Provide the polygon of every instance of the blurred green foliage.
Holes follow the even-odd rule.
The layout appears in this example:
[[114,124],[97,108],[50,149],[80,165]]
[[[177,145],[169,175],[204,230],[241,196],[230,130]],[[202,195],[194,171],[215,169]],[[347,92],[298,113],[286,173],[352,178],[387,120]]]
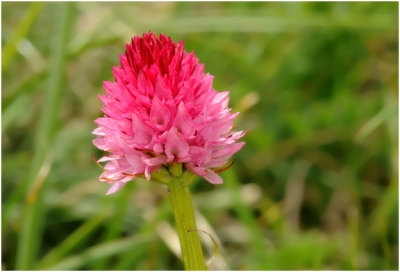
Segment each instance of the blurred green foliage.
[[[118,57],[131,37],[150,30],[171,36],[175,42],[184,39],[186,51],[194,51],[209,73],[215,75],[214,87],[219,91],[230,90],[233,110],[242,112],[236,123],[238,128],[250,130],[245,137],[246,145],[237,155],[234,167],[223,173],[224,185],[213,186],[200,179],[193,186],[194,200],[199,212],[198,228],[210,232],[219,244],[220,254],[209,266],[213,269],[398,269],[398,2],[306,2],[191,3],[187,2],[118,3],[94,2],[56,3],[30,3],[2,2],[2,268],[7,270],[22,269],[103,269],[109,270],[156,269],[183,269],[174,249],[177,242],[170,228],[173,223],[166,186],[136,180],[115,195],[105,196],[107,185],[97,181],[101,171],[91,159],[102,155],[91,143],[94,120],[101,115],[101,104],[96,95],[103,93],[101,81],[112,80],[111,68],[119,62]],[[212,255],[213,245],[207,235],[202,235],[206,257]]]

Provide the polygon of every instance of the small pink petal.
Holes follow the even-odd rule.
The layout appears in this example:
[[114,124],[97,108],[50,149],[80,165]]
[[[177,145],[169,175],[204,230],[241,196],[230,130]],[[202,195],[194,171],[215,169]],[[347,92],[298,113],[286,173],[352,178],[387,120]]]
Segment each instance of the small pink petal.
[[167,140],[165,147],[165,151],[169,161],[173,161],[174,159],[178,162],[182,162],[182,160],[184,160],[188,158],[189,146],[187,142],[179,135],[177,129],[174,127],[172,127],[169,132]]
[[170,115],[169,110],[164,103],[161,102],[159,98],[156,95],[153,99],[150,114],[150,118],[153,122],[156,127],[160,129],[162,129],[166,127],[169,123],[170,119]]
[[206,169],[206,173],[203,177],[208,181],[213,184],[222,184],[223,182],[222,178],[217,174],[213,171],[209,169]]
[[160,98],[166,99],[167,100],[172,99],[172,95],[171,91],[166,85],[163,79],[159,74],[156,79],[155,92],[156,95]]
[[208,181],[213,184],[222,184],[223,182],[221,177],[213,171],[209,169],[202,167],[195,166],[193,163],[188,163],[184,166],[191,172],[203,177]]
[[166,163],[168,159],[167,158],[165,155],[160,155],[160,156],[152,158],[147,159],[143,159],[143,161],[146,165],[151,166],[162,164]]
[[142,154],[139,152],[135,153],[127,154],[126,157],[128,163],[129,163],[131,171],[136,174],[140,173],[144,173],[143,172],[146,166],[143,162],[142,158]]
[[160,142],[156,142],[154,145],[153,150],[157,155],[163,152],[163,146]]
[[236,143],[225,146],[222,148],[218,150],[213,153],[213,157],[215,158],[229,156],[229,157],[231,156],[242,148],[245,144],[245,142],[238,142],[240,143]]
[[95,123],[99,125],[101,127],[103,127],[107,129],[115,130],[119,130],[120,128],[120,127],[117,120],[110,118],[106,117],[102,117],[95,120]]
[[126,183],[124,182],[116,181],[114,182],[113,182],[111,186],[107,192],[106,195],[108,195],[113,194],[117,192],[124,187]]
[[153,134],[153,130],[145,125],[136,115],[132,115],[132,123],[133,127],[134,139],[135,143],[139,145],[146,145],[150,143],[152,139]]
[[148,181],[152,180],[151,179],[151,169],[153,169],[149,166],[146,166],[145,172],[145,176]]
[[93,130],[92,134],[100,136],[105,136],[106,134],[106,129],[103,127],[97,127],[97,128]]
[[104,156],[97,161],[98,162],[102,162],[116,160],[121,158],[121,156],[112,156],[106,155]]
[[213,104],[219,104],[224,108],[228,106],[229,98],[229,92],[227,91],[223,91],[225,92],[217,92],[212,101]]
[[183,100],[179,105],[178,107],[177,114],[175,118],[174,125],[178,130],[181,134],[188,135],[192,134],[193,130],[193,122],[191,117],[188,112],[187,113]]
[[186,163],[185,166],[188,170],[195,174],[200,175],[198,176],[202,176],[206,175],[206,169],[203,167],[196,166],[193,162],[188,162],[190,163]]
[[211,159],[210,150],[207,149],[203,147],[193,145],[191,146],[190,147],[190,151],[189,151],[191,158],[192,161],[201,161],[206,162]]
[[97,138],[92,141],[92,142],[98,149],[107,151],[108,149],[108,145],[106,141],[102,138]]

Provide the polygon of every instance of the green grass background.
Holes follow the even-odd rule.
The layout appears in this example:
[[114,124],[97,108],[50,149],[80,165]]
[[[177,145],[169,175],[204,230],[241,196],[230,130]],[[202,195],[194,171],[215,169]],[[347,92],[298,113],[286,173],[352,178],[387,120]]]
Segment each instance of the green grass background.
[[[242,113],[236,120],[237,128],[250,130],[244,139],[248,143],[236,156],[236,165],[222,174],[225,184],[216,187],[199,178],[191,188],[199,215],[198,228],[210,232],[218,242],[220,252],[210,265],[210,269],[398,269],[398,2],[320,3],[316,2],[224,3],[157,2],[149,3],[28,3],[2,2],[2,268],[7,270],[24,269],[102,269],[106,270],[183,269],[174,249],[178,243],[171,232],[173,221],[166,187],[143,180],[132,181],[125,189],[111,196],[105,196],[108,185],[97,181],[102,170],[91,160],[91,154],[98,158],[102,155],[91,143],[95,119],[102,115],[97,94],[102,94],[102,80],[112,80],[112,66],[119,63],[118,57],[131,37],[150,30],[171,36],[174,41],[184,40],[186,51],[194,51],[209,73],[215,75],[214,89],[231,91],[231,108]],[[213,245],[207,235],[200,234],[208,257],[213,255]]]

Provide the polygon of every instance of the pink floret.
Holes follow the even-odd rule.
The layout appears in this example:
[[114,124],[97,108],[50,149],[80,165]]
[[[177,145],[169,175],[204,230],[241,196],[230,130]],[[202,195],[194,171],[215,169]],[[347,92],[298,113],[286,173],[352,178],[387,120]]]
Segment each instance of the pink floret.
[[158,37],[151,32],[140,37],[135,36],[130,44],[126,44],[126,53],[120,56],[120,66],[112,68],[115,82],[104,82],[105,95],[98,95],[103,103],[104,117],[94,120],[98,126],[92,133],[98,137],[92,142],[96,147],[111,154],[102,157],[98,162],[107,162],[100,180],[112,184],[107,194],[115,193],[129,181],[143,174],[150,181],[152,171],[158,171],[163,164],[182,163],[186,169],[205,178],[209,183],[222,184],[222,178],[213,169],[224,166],[233,155],[242,148],[245,143],[236,141],[244,135],[243,131],[234,131],[233,121],[238,113],[232,114],[228,108],[229,92],[218,92],[212,88],[213,76],[204,73],[204,65],[198,63],[197,57],[184,51],[183,41],[176,44],[163,34]]

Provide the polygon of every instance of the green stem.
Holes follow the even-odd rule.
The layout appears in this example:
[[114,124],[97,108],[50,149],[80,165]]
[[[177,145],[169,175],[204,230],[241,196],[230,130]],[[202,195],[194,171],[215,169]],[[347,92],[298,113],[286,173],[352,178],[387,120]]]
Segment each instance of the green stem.
[[207,267],[205,263],[198,233],[196,230],[196,226],[194,212],[189,186],[183,184],[183,179],[181,175],[173,175],[173,176],[169,184],[169,190],[171,195],[172,205],[176,226],[181,246],[182,256],[185,270],[207,270]]

